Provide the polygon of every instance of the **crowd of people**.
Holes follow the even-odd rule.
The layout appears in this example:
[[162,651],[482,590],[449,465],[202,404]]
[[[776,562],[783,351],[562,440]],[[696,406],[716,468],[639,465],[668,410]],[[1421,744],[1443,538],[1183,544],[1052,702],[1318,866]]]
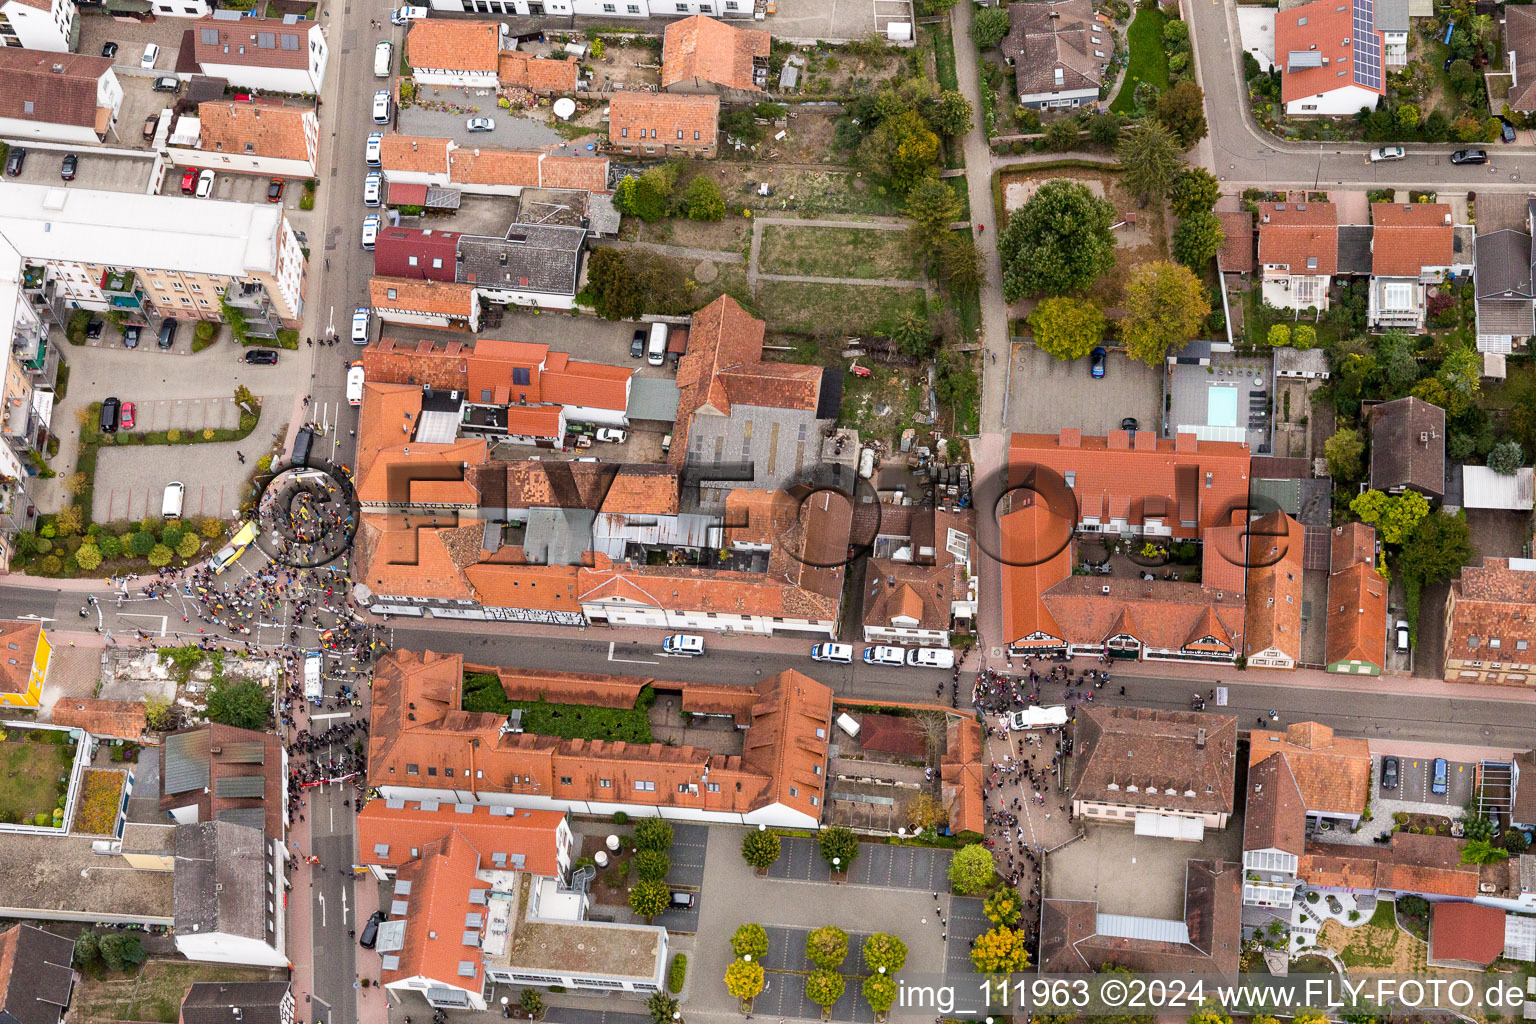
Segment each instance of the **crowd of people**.
[[331,725],[318,733],[312,733],[307,726],[291,732],[287,744],[290,761],[290,771],[287,786],[290,819],[303,822],[305,805],[303,790],[313,785],[330,782],[351,782],[356,793],[344,801],[345,806],[361,812],[364,802],[368,724],[366,720],[350,719],[344,722]]
[[291,565],[313,567],[328,564],[346,551],[357,528],[350,473],[347,467],[329,467],[325,470],[289,471],[265,490],[258,507],[258,518],[276,547],[275,558]]

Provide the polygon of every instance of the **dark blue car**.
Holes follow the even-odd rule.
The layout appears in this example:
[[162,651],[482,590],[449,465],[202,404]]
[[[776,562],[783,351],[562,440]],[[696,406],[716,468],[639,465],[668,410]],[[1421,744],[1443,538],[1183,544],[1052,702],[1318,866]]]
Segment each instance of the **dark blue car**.
[[1094,348],[1090,355],[1090,370],[1092,378],[1104,378],[1105,372],[1107,354],[1105,349],[1101,347]]

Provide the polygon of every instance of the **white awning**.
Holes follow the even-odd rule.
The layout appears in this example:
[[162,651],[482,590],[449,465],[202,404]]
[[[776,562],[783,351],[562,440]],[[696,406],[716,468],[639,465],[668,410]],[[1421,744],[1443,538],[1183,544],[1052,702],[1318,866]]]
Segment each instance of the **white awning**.
[[1135,819],[1135,834],[1197,842],[1203,839],[1204,825],[1202,819],[1177,815],[1161,814],[1154,812],[1137,812]]

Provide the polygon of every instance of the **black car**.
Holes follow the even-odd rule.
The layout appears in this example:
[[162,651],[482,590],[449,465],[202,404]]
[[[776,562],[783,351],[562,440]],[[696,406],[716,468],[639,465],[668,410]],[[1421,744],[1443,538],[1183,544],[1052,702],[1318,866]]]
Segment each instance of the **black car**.
[[647,336],[645,330],[641,329],[636,329],[633,335],[630,350],[630,357],[638,359],[644,357]]
[[1381,771],[1381,789],[1386,790],[1396,790],[1398,786],[1399,768],[1399,759],[1394,756],[1383,757]]
[[1506,143],[1512,143],[1516,141],[1516,133],[1514,125],[1506,118],[1500,115],[1502,141]]
[[138,346],[142,330],[141,325],[127,325],[123,327],[123,343],[125,347],[132,349]]
[[65,181],[71,181],[75,179],[78,166],[78,156],[73,153],[64,155],[61,165],[61,178]]
[[1133,417],[1125,417],[1120,424],[1120,429],[1134,433],[1139,430],[1139,421]]
[[258,365],[275,365],[278,361],[278,354],[275,350],[259,349],[248,350],[244,355],[244,360],[247,364]]
[[117,43],[109,41],[103,44],[101,54],[102,58],[115,58],[119,48]]
[[173,346],[178,328],[178,322],[174,319],[167,319],[162,322],[158,339],[158,347],[163,350],[169,349]]
[[108,397],[102,402],[99,423],[99,430],[104,433],[116,433],[119,425],[120,407],[120,400],[116,397]]
[[695,896],[694,892],[686,890],[672,890],[670,893],[670,904],[673,909],[688,909],[694,907]]
[[92,319],[88,323],[85,334],[88,339],[98,339],[102,336],[104,328],[104,321],[96,319]]
[[10,149],[5,168],[6,174],[12,176],[19,176],[23,168],[27,151],[21,147],[14,147]]
[[1453,152],[1450,157],[1451,162],[1458,165],[1467,164],[1484,164],[1488,162],[1488,155],[1486,151],[1481,149],[1466,149]]
[[369,949],[375,948],[379,925],[387,919],[387,915],[384,911],[380,910],[374,912],[367,921],[359,939],[359,944],[362,948]]

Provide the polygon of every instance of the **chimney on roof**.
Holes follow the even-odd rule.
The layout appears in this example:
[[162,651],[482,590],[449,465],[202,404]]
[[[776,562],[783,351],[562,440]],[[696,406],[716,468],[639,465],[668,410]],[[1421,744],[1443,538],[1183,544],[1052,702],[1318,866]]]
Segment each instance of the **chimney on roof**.
[[1176,435],[1175,444],[1175,451],[1181,453],[1195,453],[1198,449],[1198,436],[1194,433],[1180,433]]
[[1060,432],[1058,441],[1059,447],[1068,448],[1080,448],[1081,432],[1078,428],[1062,428]]
[[1135,442],[1135,448],[1138,450],[1155,450],[1156,446],[1156,433],[1147,429],[1146,431],[1137,431],[1134,436]]

